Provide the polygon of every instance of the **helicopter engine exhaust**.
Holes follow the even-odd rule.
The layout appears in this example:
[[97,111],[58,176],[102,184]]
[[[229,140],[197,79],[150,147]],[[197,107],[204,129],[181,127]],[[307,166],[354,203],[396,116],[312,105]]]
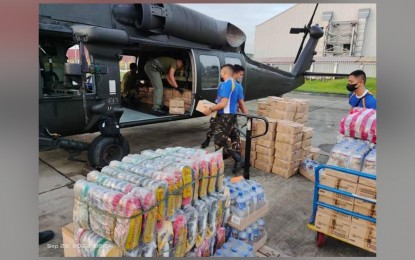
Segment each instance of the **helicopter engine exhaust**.
[[246,36],[243,31],[231,23],[219,20],[213,18],[183,6],[170,4],[119,4],[114,6],[113,11],[113,15],[119,22],[131,24],[133,19],[136,28],[140,30],[149,31],[158,34],[165,34],[186,40],[215,47],[228,46],[236,48],[241,46],[246,41]]

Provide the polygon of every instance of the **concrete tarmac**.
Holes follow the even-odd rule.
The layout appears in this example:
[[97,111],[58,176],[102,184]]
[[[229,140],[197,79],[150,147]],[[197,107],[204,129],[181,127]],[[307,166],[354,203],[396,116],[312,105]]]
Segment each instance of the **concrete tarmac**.
[[[311,215],[314,184],[299,174],[287,179],[251,168],[251,179],[261,183],[265,188],[266,197],[270,206],[270,211],[265,218],[268,235],[268,239],[266,245],[276,250],[283,256],[330,256],[335,257],[346,256],[350,257],[367,256],[376,256],[374,254],[329,237],[325,246],[321,248],[317,247],[315,241],[316,233],[307,227],[307,220]],[[55,232],[55,238],[49,242],[39,246],[39,256],[64,256],[63,249],[59,247],[62,242],[62,235],[61,228],[72,221],[72,214],[74,202],[73,191],[73,184],[80,179],[86,179],[85,162],[87,158],[86,151],[75,157],[81,161],[68,160],[69,154],[62,150],[40,152],[39,157],[39,231],[50,229]],[[131,153],[138,153],[143,150],[177,146],[192,147],[197,147],[204,141],[209,124],[209,117],[193,119],[122,129],[122,133],[129,141]],[[311,146],[320,148],[322,152],[319,158],[320,164],[328,161],[328,154],[335,143],[339,129],[339,123],[342,117],[350,110],[346,96],[320,95],[294,92],[284,96],[290,97],[310,99],[309,119],[306,125],[315,129]],[[92,141],[99,133],[73,136],[72,139],[88,142]],[[251,113],[255,113],[257,106],[257,101],[248,101],[247,105]],[[232,161],[226,160],[225,174],[231,177]],[[50,245],[58,245],[56,249]]]

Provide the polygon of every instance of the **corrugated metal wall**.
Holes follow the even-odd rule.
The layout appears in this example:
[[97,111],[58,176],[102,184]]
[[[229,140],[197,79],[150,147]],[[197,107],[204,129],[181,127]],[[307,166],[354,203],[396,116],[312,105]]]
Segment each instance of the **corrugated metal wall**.
[[[314,4],[299,4],[257,26],[255,36],[255,42],[254,59],[274,57],[295,57],[297,51],[302,39],[302,34],[289,34],[290,27],[302,27],[307,24],[311,16],[315,6]],[[370,8],[370,14],[367,20],[364,43],[362,51],[362,56],[376,57],[376,4],[320,4],[318,8],[312,24],[322,24],[322,13],[328,11],[333,11],[332,21],[345,21],[358,20],[358,9]],[[317,56],[321,55],[323,41],[322,37],[320,44],[317,48],[318,53]]]

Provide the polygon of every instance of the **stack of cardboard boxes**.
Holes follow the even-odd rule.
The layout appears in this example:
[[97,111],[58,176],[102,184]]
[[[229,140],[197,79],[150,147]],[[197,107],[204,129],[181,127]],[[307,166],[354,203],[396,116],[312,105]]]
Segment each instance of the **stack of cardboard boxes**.
[[[250,149],[255,153],[251,153],[251,162],[254,157],[254,163],[250,162],[254,167],[263,171],[275,173],[286,178],[293,176],[298,170],[299,165],[303,159],[311,154],[311,142],[313,134],[313,129],[302,125],[308,121],[308,100],[273,97],[269,97],[258,102],[257,114],[260,116],[265,116],[269,123],[268,134],[252,140],[256,140],[256,146]],[[254,135],[262,134],[265,130],[265,123],[259,119]],[[316,149],[314,152],[319,153]]]
[[[174,99],[175,101],[180,100],[182,100],[184,105],[182,107],[181,104],[175,103],[176,107],[173,107],[177,109],[173,109],[173,114],[182,114],[186,112],[190,111],[191,104],[192,100],[192,95],[191,90],[184,89],[183,95],[178,91],[174,89],[168,88],[164,88],[163,91],[163,95],[164,105],[168,107],[170,107],[170,100]],[[148,104],[153,104],[153,99],[154,89],[151,87],[143,87],[139,89],[139,91],[137,97],[136,97],[140,102]],[[181,108],[184,108],[184,112],[182,113],[182,109]],[[177,108],[180,108],[180,109],[179,113]],[[180,105],[179,107],[176,105]]]
[[[371,222],[348,215],[319,206],[317,212],[315,222],[316,229],[322,232],[342,239],[362,248],[372,252],[376,252],[376,224]],[[327,168],[320,176],[320,181],[322,185],[356,194],[359,196],[375,200],[376,198],[376,182],[362,177],[336,171]],[[356,199],[325,190],[319,189],[319,196],[318,200],[326,204],[335,206],[346,210],[355,212],[369,217],[376,218],[376,203],[365,201],[360,199]]]

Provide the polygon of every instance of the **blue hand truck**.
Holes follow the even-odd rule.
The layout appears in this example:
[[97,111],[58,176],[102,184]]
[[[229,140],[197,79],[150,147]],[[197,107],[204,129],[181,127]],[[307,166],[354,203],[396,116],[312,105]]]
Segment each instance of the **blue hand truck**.
[[360,196],[356,194],[337,189],[320,184],[320,173],[322,169],[329,169],[370,179],[376,180],[376,175],[369,174],[354,170],[331,165],[320,165],[315,168],[315,187],[313,201],[313,210],[312,215],[308,221],[308,227],[313,230],[317,232],[316,237],[316,246],[321,247],[325,244],[326,236],[329,236],[347,243],[354,245],[347,240],[330,234],[323,233],[317,230],[314,224],[316,216],[318,206],[320,206],[348,215],[369,221],[376,224],[376,218],[369,217],[364,215],[331,205],[318,201],[318,193],[319,189],[326,190],[338,194],[346,196],[363,200],[367,202],[376,203],[376,200]]

